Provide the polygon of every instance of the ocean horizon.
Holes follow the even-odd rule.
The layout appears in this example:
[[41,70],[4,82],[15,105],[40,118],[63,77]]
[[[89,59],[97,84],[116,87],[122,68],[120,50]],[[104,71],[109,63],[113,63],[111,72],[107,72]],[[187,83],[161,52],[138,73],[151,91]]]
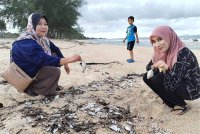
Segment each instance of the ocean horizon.
[[[123,42],[123,38],[105,39],[107,38],[96,38],[92,39],[86,39],[84,40],[85,42],[99,45],[105,44],[108,45],[124,45]],[[199,49],[200,51],[200,38],[183,37],[181,37],[181,38],[181,39],[188,48],[193,49]],[[135,43],[135,47],[140,46],[147,47],[151,47],[151,45],[149,39],[146,37],[141,37],[143,38],[139,38],[140,42],[139,44]],[[195,38],[198,41],[194,41]]]

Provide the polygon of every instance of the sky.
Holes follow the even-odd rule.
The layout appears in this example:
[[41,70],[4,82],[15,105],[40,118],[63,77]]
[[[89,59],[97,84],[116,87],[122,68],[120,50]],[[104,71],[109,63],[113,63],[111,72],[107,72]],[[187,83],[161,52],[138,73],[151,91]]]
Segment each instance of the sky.
[[[85,30],[83,34],[87,37],[104,38],[124,38],[126,35],[126,30],[128,26],[127,18],[130,16],[134,16],[135,20],[134,24],[137,26],[138,30],[139,37],[148,37],[151,33],[154,28],[161,25],[167,25],[172,27],[176,31],[178,35],[200,35],[200,10],[199,12],[200,4],[200,0],[84,0],[88,2],[84,6],[79,9],[81,16],[78,20],[78,23],[83,30]],[[12,29],[11,25],[8,25],[7,28],[10,32],[17,32],[17,29]]]
[[200,13],[199,9],[200,5],[200,1],[194,0],[87,0],[87,4],[80,8],[79,10],[82,15],[79,19],[78,23],[84,31],[84,35],[87,37],[104,38],[124,38],[126,35],[126,30],[128,26],[127,20],[128,16],[134,16],[135,20],[134,24],[138,27],[138,33],[140,37],[148,37],[151,33],[154,28],[161,25],[167,25],[171,27],[176,31],[178,35],[200,35]]

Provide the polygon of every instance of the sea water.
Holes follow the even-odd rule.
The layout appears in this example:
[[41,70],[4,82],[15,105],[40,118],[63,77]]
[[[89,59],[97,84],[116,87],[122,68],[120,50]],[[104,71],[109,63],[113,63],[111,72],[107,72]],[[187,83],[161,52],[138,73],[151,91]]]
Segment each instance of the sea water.
[[[104,39],[86,39],[85,42],[90,43],[101,45],[101,44],[112,45],[126,45],[123,43],[123,39],[122,38],[120,39],[121,38],[117,39],[106,39],[102,38]],[[191,39],[181,39],[188,48],[193,49],[199,49],[200,51],[200,39],[197,40],[199,41],[194,41]],[[150,42],[148,38],[140,38],[140,42],[139,44],[135,43],[135,47],[139,46],[146,47],[151,47],[151,46]]]

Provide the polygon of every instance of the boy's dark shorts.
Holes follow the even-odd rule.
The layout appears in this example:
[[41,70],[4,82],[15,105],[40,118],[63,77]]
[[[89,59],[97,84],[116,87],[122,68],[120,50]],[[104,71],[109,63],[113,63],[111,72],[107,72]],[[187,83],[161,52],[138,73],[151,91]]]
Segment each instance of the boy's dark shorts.
[[131,50],[129,51],[133,50],[135,42],[136,41],[131,41],[127,43],[127,50]]

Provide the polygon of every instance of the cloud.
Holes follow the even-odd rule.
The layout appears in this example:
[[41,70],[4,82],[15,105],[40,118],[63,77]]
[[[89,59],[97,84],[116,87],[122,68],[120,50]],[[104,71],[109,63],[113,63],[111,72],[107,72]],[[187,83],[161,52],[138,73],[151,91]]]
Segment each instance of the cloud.
[[82,7],[80,10],[82,17],[81,16],[78,23],[83,27],[86,36],[93,36],[98,37],[101,33],[103,37],[105,35],[110,37],[107,38],[116,37],[123,37],[126,30],[127,25],[127,17],[131,15],[135,16],[135,25],[137,25],[139,31],[141,36],[148,36],[152,29],[159,25],[169,25],[185,34],[189,34],[189,31],[195,30],[194,34],[200,34],[196,29],[200,27],[199,25],[200,21],[200,12],[198,12],[200,4],[200,1],[192,0],[188,1],[182,0],[169,0],[165,1],[161,0],[122,0],[124,1],[118,0],[102,0],[100,1],[88,0],[88,4]]

